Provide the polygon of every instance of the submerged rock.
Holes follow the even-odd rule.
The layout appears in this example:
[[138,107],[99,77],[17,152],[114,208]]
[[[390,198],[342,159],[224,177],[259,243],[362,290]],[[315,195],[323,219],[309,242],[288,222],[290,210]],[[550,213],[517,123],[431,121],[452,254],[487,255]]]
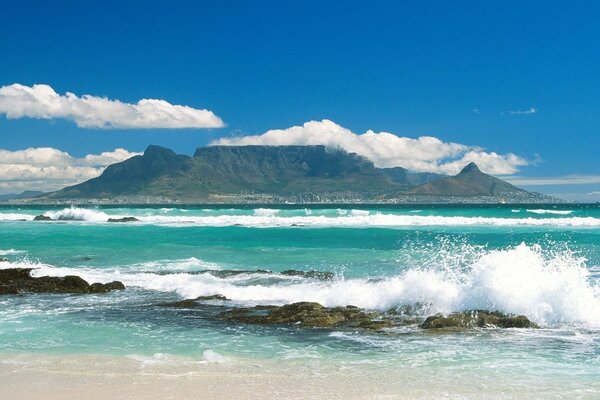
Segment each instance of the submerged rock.
[[123,217],[121,218],[110,218],[109,217],[108,222],[115,223],[134,222],[136,222],[140,220],[135,217]]
[[300,277],[317,279],[324,280],[330,280],[334,278],[335,274],[331,272],[320,271],[312,270],[308,271],[294,270],[286,270],[280,273],[283,275],[290,276],[296,276]]
[[459,328],[489,327],[512,328],[539,328],[539,326],[523,315],[516,315],[504,314],[496,311],[476,310],[470,310],[462,312],[455,312],[448,315],[438,314],[429,317],[420,325],[424,329]]
[[48,276],[38,277],[32,277],[30,274],[33,268],[13,268],[0,270],[0,294],[42,293],[107,293],[113,290],[122,290],[126,287],[120,282],[116,281],[105,284],[99,283],[95,283],[91,285],[79,276],[52,277]]
[[308,271],[296,270],[287,270],[280,272],[276,272],[264,269],[259,269],[255,270],[212,270],[198,271],[198,273],[207,273],[220,278],[225,278],[245,274],[256,274],[267,275],[271,274],[276,275],[292,276],[324,280],[330,280],[334,278],[335,274],[331,272],[320,271],[312,270]]
[[314,302],[299,302],[281,306],[259,306],[247,308],[237,308],[220,313],[220,318],[224,320],[255,324],[269,325],[274,324],[299,324],[303,326],[319,328],[328,327],[350,327],[376,330],[393,326],[392,321],[383,317],[381,313],[365,311],[355,306],[337,307],[328,308]]
[[216,300],[221,301],[228,301],[229,299],[225,296],[218,294],[207,296],[201,296],[194,299],[187,299],[179,301],[162,303],[158,305],[164,307],[181,308],[193,308],[198,306],[199,302],[206,301],[212,301]]
[[38,215],[34,217],[34,221],[50,221],[53,219],[49,217],[44,215]]

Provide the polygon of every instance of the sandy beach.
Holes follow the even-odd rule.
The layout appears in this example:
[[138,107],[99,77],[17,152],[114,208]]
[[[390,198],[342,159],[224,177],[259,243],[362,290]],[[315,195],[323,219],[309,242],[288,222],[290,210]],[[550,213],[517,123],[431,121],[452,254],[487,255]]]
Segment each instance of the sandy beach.
[[537,379],[534,375],[517,377],[511,382],[495,379],[493,371],[482,370],[476,377],[470,371],[464,374],[440,374],[428,377],[416,370],[412,374],[408,368],[392,371],[368,364],[358,368],[331,362],[291,360],[287,361],[223,359],[217,354],[209,354],[199,360],[157,354],[151,357],[131,356],[123,357],[99,355],[48,355],[19,353],[0,355],[0,382],[3,398],[17,400],[24,399],[64,400],[94,397],[116,399],[357,399],[558,399],[595,399],[600,388],[599,382],[592,382],[584,387],[574,384],[569,388],[562,382],[558,383],[543,379]]

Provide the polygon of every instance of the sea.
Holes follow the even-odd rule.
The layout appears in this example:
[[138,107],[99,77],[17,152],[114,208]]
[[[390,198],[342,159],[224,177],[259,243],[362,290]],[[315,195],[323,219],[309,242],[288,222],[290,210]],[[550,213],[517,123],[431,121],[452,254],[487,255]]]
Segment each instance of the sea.
[[[0,268],[32,268],[35,276],[77,275],[90,282],[122,281],[127,289],[106,294],[80,295],[0,295],[0,358],[23,354],[66,356],[106,355],[149,363],[180,359],[219,363],[275,361],[309,365],[328,365],[340,373],[370,374],[381,386],[394,379],[426,398],[485,398],[493,392],[500,398],[533,398],[600,399],[600,206],[588,204],[548,205],[323,205],[69,206],[0,206]],[[407,314],[408,323],[379,331],[326,328],[307,328],[297,325],[260,326],[221,320],[218,313],[233,307],[288,304],[302,301],[317,302],[327,307],[353,305],[364,309]],[[485,310],[524,315],[539,325],[539,329],[501,329],[492,327],[436,331],[422,329],[419,324],[429,315],[468,310]],[[163,303],[218,294],[230,300],[207,300],[192,308],[163,307]],[[109,218],[136,217],[136,222],[114,223]],[[285,273],[290,270],[327,272],[332,274]],[[35,215],[47,215],[53,221],[33,221]],[[482,396],[464,395],[467,386]],[[427,392],[443,385],[445,392]]]

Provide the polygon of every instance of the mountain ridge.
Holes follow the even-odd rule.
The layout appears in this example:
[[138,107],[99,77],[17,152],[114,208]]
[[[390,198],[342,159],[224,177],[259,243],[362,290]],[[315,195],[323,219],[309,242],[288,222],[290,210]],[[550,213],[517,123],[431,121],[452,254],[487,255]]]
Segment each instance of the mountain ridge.
[[61,202],[95,201],[100,202],[214,202],[218,203],[261,202],[283,203],[288,202],[380,202],[384,203],[423,202],[550,202],[551,198],[517,188],[504,181],[481,172],[472,162],[454,177],[428,173],[413,173],[401,167],[389,168],[378,168],[368,159],[359,155],[323,146],[209,146],[197,148],[193,156],[182,155],[161,146],[150,145],[143,154],[109,166],[99,177],[38,197],[36,201]]

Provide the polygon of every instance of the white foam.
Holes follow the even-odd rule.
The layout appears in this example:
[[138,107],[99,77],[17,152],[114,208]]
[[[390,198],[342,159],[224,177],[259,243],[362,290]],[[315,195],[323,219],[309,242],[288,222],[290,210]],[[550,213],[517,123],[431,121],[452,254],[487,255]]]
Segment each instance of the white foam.
[[210,349],[203,351],[203,357],[204,361],[211,363],[222,363],[226,361],[225,357],[218,353]]
[[165,292],[175,292],[185,298],[221,294],[238,303],[259,304],[284,304],[302,301],[315,301],[327,306],[342,306],[350,304],[369,309],[385,310],[403,305],[426,304],[423,313],[446,312],[470,309],[498,310],[507,313],[523,314],[542,325],[579,324],[590,327],[600,328],[600,287],[590,279],[590,272],[586,269],[584,260],[567,251],[544,254],[539,247],[522,244],[516,247],[503,250],[485,251],[470,265],[446,265],[436,268],[410,269],[399,275],[378,280],[356,279],[336,279],[324,282],[306,279],[285,280],[274,283],[258,283],[252,280],[252,274],[221,279],[210,274],[179,273],[164,275],[149,273],[133,273],[92,269],[57,268],[41,264],[23,265],[40,268],[32,272],[36,276],[50,275],[59,276],[75,274],[90,282],[122,281],[124,285]]
[[361,210],[353,209],[355,210],[351,210],[350,215],[353,216],[360,216],[364,217],[370,215],[370,212],[365,210]]
[[195,257],[191,257],[185,259],[165,260],[151,261],[134,265],[130,267],[135,270],[150,271],[194,271],[215,270],[219,270],[222,268],[218,263],[206,262]]
[[25,252],[24,250],[11,249],[7,249],[5,250],[0,250],[0,256],[13,255],[26,253]]
[[0,213],[0,221],[13,221],[26,220],[28,221],[33,220],[34,216],[33,215],[18,213]]
[[[44,215],[49,217],[53,220],[70,221],[102,222],[107,222],[109,215],[101,211],[93,209],[88,209],[76,207],[70,207],[62,210],[56,211],[49,211],[43,214]],[[112,217],[118,217],[117,215]]]
[[259,208],[254,210],[254,215],[260,217],[272,217],[276,215],[280,210],[274,209],[263,208]]
[[527,209],[526,211],[530,213],[539,214],[547,214],[564,215],[568,215],[573,213],[573,210],[557,210],[537,209]]
[[553,218],[508,218],[486,217],[441,216],[403,215],[377,213],[373,214],[353,215],[361,214],[358,209],[351,212],[340,210],[341,215],[335,217],[320,215],[286,217],[274,215],[268,216],[246,215],[188,216],[142,216],[138,218],[144,223],[174,226],[190,226],[188,225],[221,227],[236,226],[255,227],[259,228],[299,226],[317,228],[340,227],[407,227],[430,226],[481,226],[504,227],[547,227],[588,228],[600,227],[600,218],[588,217]]

